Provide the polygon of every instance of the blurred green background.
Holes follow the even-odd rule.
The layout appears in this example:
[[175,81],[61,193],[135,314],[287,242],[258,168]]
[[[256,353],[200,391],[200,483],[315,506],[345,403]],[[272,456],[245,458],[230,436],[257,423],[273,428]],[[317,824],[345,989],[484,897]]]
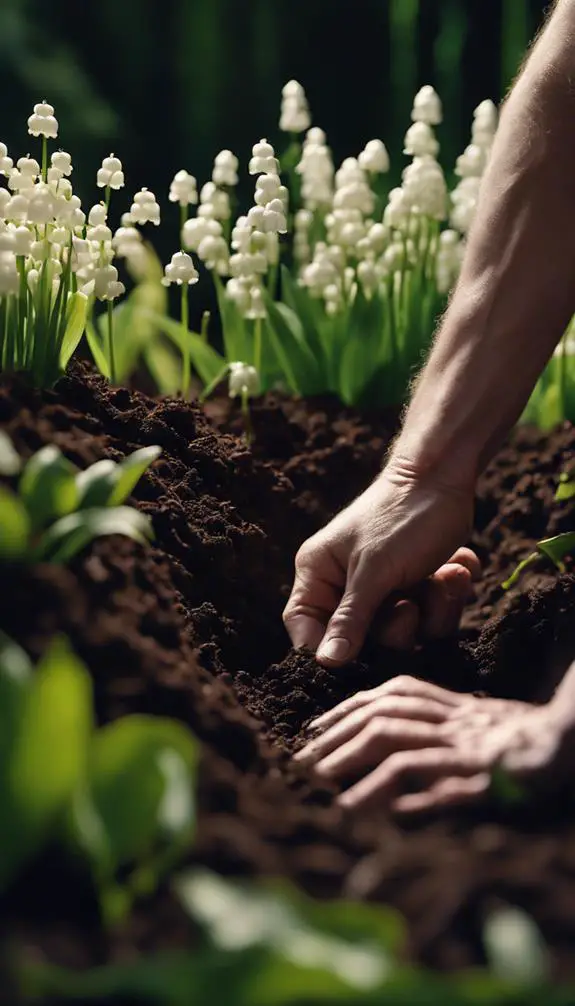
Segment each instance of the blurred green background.
[[[0,0],[0,137],[16,156],[34,148],[26,132],[26,119],[35,101],[45,98],[55,105],[63,148],[71,151],[76,169],[73,183],[84,200],[95,201],[94,174],[103,156],[114,150],[124,162],[130,194],[144,184],[153,189],[165,206],[167,188],[175,171],[183,166],[204,182],[210,175],[212,158],[220,148],[229,147],[245,162],[253,142],[264,136],[276,142],[281,85],[292,76],[300,80],[307,90],[315,123],[325,128],[336,159],[358,152],[375,135],[387,141],[397,174],[402,166],[401,139],[408,124],[413,92],[423,83],[434,83],[444,101],[446,121],[440,130],[443,164],[447,169],[467,142],[473,107],[486,96],[499,101],[514,75],[527,45],[542,21],[547,4],[534,0],[96,0]],[[174,249],[174,231],[163,227],[153,239],[164,259]],[[244,170],[243,189],[247,199],[250,185]]]

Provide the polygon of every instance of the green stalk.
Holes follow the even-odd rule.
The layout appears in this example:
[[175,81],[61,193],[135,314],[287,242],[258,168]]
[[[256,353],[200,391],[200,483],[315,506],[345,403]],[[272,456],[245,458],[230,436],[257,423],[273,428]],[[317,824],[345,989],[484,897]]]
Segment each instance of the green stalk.
[[116,384],[116,369],[114,349],[114,343],[113,330],[114,320],[113,303],[110,299],[107,303],[108,340],[108,357],[110,376],[110,380],[112,384]]
[[109,185],[107,185],[105,191],[105,204],[106,210],[110,210],[109,209],[111,197],[111,189]]
[[181,292],[181,314],[182,336],[182,395],[186,400],[189,395],[191,379],[191,362],[188,341],[188,318],[189,314],[188,295],[188,284],[183,282]]
[[254,344],[254,366],[259,376],[261,376],[262,356],[262,319],[258,317],[255,321]]
[[25,334],[26,330],[27,302],[27,279],[25,267],[25,256],[17,256],[17,267],[20,278],[19,307],[19,313],[17,331],[16,347],[17,363],[24,368],[25,365],[25,345],[26,341]]
[[202,317],[200,334],[203,341],[206,343],[208,342],[209,330],[209,326],[211,318],[211,314],[209,310],[204,310]]
[[184,226],[188,218],[188,205],[180,205],[180,245],[182,241],[182,234]]
[[48,150],[47,137],[43,135],[42,140],[42,179],[45,184],[47,182],[48,164]]
[[247,444],[250,445],[253,440],[253,430],[249,405],[249,397],[247,391],[244,389],[241,396],[242,410],[246,440]]
[[7,338],[8,312],[8,297],[0,297],[0,369],[3,370],[7,369],[6,366],[5,353]]
[[560,391],[561,417],[563,420],[567,418],[567,332],[561,340],[561,349],[559,365],[560,381]]

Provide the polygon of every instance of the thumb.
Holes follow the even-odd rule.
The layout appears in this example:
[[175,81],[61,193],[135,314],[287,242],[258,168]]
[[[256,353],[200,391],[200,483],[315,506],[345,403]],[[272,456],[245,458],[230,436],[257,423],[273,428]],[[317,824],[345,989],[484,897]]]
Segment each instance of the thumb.
[[296,557],[296,572],[294,584],[283,615],[284,624],[295,648],[305,647],[315,651],[323,638],[330,617],[337,607],[345,580],[345,574],[329,548],[322,542],[310,538],[300,549]]
[[341,665],[356,658],[364,642],[372,621],[381,603],[391,588],[387,584],[382,578],[380,569],[376,571],[372,562],[360,561],[356,569],[349,574],[345,590],[337,607],[327,626],[324,637],[317,651],[317,658],[319,662],[329,666]]

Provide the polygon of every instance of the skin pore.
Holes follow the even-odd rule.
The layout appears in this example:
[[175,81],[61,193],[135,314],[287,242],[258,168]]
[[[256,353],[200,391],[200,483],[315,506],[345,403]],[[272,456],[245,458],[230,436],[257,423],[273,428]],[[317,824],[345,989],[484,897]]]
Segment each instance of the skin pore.
[[[295,646],[314,648],[321,663],[335,667],[356,656],[384,599],[398,596],[383,635],[388,644],[410,645],[417,629],[438,636],[453,630],[478,569],[474,554],[459,546],[469,538],[476,479],[521,412],[538,377],[575,310],[575,86],[573,66],[575,47],[575,0],[559,0],[505,104],[458,283],[428,361],[418,381],[400,433],[380,476],[359,498],[302,547],[296,559],[296,580],[283,618]],[[521,780],[557,777],[567,743],[575,730],[575,663],[550,703],[544,706],[459,695],[414,679],[398,678],[346,701],[314,724],[318,735],[298,757],[316,764],[319,774],[341,781],[360,778],[340,796],[343,805],[354,808],[385,804],[401,811],[415,811],[476,798],[488,788],[493,769],[499,765]],[[421,581],[417,600],[409,594]]]

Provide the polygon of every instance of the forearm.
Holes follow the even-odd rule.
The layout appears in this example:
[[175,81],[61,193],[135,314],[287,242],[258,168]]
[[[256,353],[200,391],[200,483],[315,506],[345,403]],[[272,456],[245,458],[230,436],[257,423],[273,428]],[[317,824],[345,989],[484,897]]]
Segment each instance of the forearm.
[[561,0],[505,105],[490,162],[482,186],[476,220],[471,233],[460,280],[442,324],[428,362],[418,382],[392,457],[420,471],[438,471],[446,481],[471,484],[522,410],[539,375],[575,310],[575,85],[572,81],[575,64],[575,0]]

